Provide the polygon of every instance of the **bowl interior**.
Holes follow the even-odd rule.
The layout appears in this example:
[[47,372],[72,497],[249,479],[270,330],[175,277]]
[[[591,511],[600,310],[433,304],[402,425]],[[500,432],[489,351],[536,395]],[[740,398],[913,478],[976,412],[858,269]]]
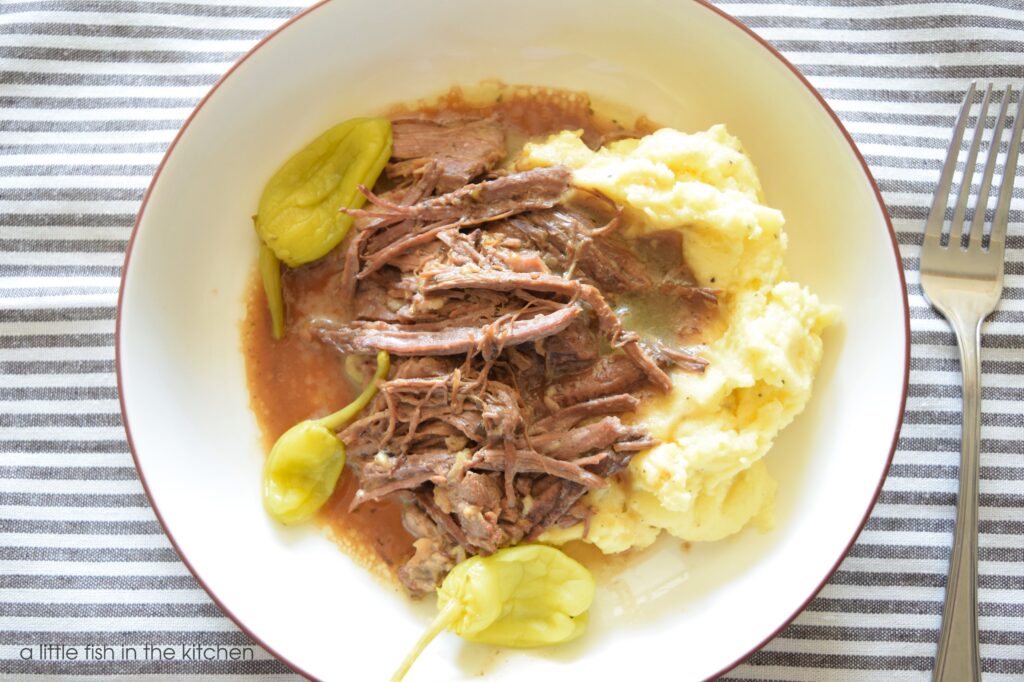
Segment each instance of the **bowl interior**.
[[165,162],[142,213],[127,269],[119,329],[119,364],[126,419],[138,463],[164,524],[196,574],[237,621],[282,657],[318,679],[384,679],[421,632],[433,605],[410,605],[394,588],[381,584],[312,528],[283,530],[266,518],[259,499],[262,448],[247,394],[240,344],[243,292],[254,265],[256,244],[250,219],[266,179],[291,152],[336,121],[488,78],[587,91],[597,99],[620,103],[682,130],[697,130],[722,121],[741,138],[759,168],[768,201],[786,214],[791,245],[787,263],[792,276],[842,308],[842,324],[827,332],[825,357],[810,407],[782,435],[768,458],[779,484],[778,523],[773,533],[745,532],[730,540],[686,550],[666,539],[644,554],[599,591],[590,632],[576,643],[549,651],[503,652],[442,636],[414,668],[410,680],[453,679],[486,671],[494,680],[510,680],[553,665],[573,665],[574,674],[607,678],[673,666],[679,679],[705,679],[737,661],[787,621],[823,582],[857,532],[886,469],[900,417],[906,368],[903,288],[886,219],[860,163],[831,117],[789,68],[743,30],[702,4],[678,2],[602,2],[597,10],[592,0],[416,3],[387,0],[368,7],[335,0],[300,18],[246,59],[200,108]]

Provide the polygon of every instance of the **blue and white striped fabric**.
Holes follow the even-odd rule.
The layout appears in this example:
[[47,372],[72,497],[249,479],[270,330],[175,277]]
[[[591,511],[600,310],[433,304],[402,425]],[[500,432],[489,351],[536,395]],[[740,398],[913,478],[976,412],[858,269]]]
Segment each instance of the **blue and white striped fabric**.
[[[135,212],[162,153],[191,109],[223,72],[255,42],[309,3],[298,0],[0,0],[0,678],[23,680],[81,679],[266,680],[299,678],[253,643],[213,604],[175,555],[147,503],[126,445],[116,396],[113,337],[119,271]],[[910,397],[895,464],[867,527],[831,582],[789,628],[727,676],[728,680],[928,680],[937,639],[953,520],[959,443],[959,376],[953,335],[922,298],[917,275],[920,234],[960,98],[971,78],[1018,85],[1024,78],[1024,3],[1019,0],[934,1],[918,0],[735,0],[717,3],[778,47],[817,86],[851,131],[877,178],[897,229],[910,289],[913,340]],[[1022,165],[1014,194],[1003,301],[984,329],[980,605],[985,682],[1024,680],[1024,182]],[[174,647],[176,661],[65,661],[49,644]],[[247,660],[183,661],[186,648],[231,646]]]

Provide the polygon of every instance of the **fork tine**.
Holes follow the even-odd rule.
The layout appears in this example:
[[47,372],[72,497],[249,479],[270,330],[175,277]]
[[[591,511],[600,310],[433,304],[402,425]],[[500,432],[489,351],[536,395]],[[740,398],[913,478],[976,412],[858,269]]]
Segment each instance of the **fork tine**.
[[953,177],[969,114],[976,90],[976,82],[972,82],[964,98],[938,184],[928,216],[925,229],[925,242],[934,242],[938,244],[944,222],[945,212],[948,203]]
[[989,82],[986,89],[978,116],[972,142],[969,150],[961,180],[957,201],[951,223],[948,243],[950,247],[959,247],[961,240],[967,206],[971,192],[971,188],[979,149],[984,133],[988,106],[991,98],[992,86]]
[[991,187],[993,175],[999,152],[1011,91],[1009,85],[1004,92],[997,120],[994,127],[991,142],[975,207],[974,215],[970,225],[968,249],[980,248]]
[[1022,131],[1024,127],[1024,86],[1022,86],[1017,105],[1013,130],[1004,165],[998,204],[994,216],[990,237],[989,250],[1003,252],[1009,217],[1009,211],[1016,174]]

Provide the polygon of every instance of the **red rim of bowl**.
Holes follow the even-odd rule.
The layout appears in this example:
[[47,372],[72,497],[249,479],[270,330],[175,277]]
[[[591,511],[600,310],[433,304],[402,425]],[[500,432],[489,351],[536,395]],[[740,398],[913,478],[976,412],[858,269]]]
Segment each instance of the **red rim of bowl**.
[[[775,637],[799,615],[829,581],[850,551],[874,508],[894,458],[908,394],[911,338],[909,308],[905,276],[895,231],[880,191],[867,163],[839,118],[821,95],[794,65],[774,47],[739,20],[714,6],[707,0],[693,1],[739,28],[788,68],[816,99],[846,140],[871,186],[889,233],[901,286],[904,317],[905,356],[902,395],[890,452],[870,503],[846,547],[822,580],[790,616],[753,648],[706,680],[713,680],[735,668]],[[310,680],[318,679],[283,657],[242,623],[210,589],[194,569],[169,530],[151,494],[133,441],[125,403],[121,357],[121,329],[124,289],[133,246],[149,199],[168,159],[196,115],[224,82],[243,63],[268,42],[297,21],[308,16],[332,0],[320,1],[296,14],[262,39],[248,52],[232,65],[195,107],[173,139],[161,160],[144,195],[128,242],[122,271],[118,298],[115,337],[116,370],[119,400],[126,437],[142,485],[156,518],[178,556],[212,600],[245,634],[283,663]]]

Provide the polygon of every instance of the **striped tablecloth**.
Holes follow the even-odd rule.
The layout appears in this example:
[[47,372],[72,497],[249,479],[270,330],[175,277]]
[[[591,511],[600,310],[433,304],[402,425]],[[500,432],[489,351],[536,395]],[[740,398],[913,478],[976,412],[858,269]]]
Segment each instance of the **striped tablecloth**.
[[[22,680],[99,675],[120,680],[147,674],[168,679],[298,679],[240,632],[210,601],[175,555],[147,504],[126,445],[116,398],[113,337],[119,271],[135,212],[157,162],[191,108],[233,61],[307,2],[300,0],[0,0],[0,677]],[[926,0],[733,0],[719,3],[781,49],[813,81],[846,124],[871,165],[893,217],[909,279],[913,337],[910,397],[898,453],[878,506],[839,572],[789,628],[727,676],[731,680],[927,680],[935,651],[951,537],[959,442],[959,381],[953,335],[922,298],[917,273],[921,228],[961,94],[971,78],[1020,83],[1024,77],[1024,1],[931,2]],[[986,682],[1024,678],[1024,176],[1020,169],[1012,209],[1004,298],[984,331],[980,588],[981,638]],[[58,660],[68,655],[39,645],[62,644],[87,657],[86,645],[175,647],[175,662],[94,662]],[[182,661],[189,646],[217,644],[236,648],[247,660],[231,662]]]

